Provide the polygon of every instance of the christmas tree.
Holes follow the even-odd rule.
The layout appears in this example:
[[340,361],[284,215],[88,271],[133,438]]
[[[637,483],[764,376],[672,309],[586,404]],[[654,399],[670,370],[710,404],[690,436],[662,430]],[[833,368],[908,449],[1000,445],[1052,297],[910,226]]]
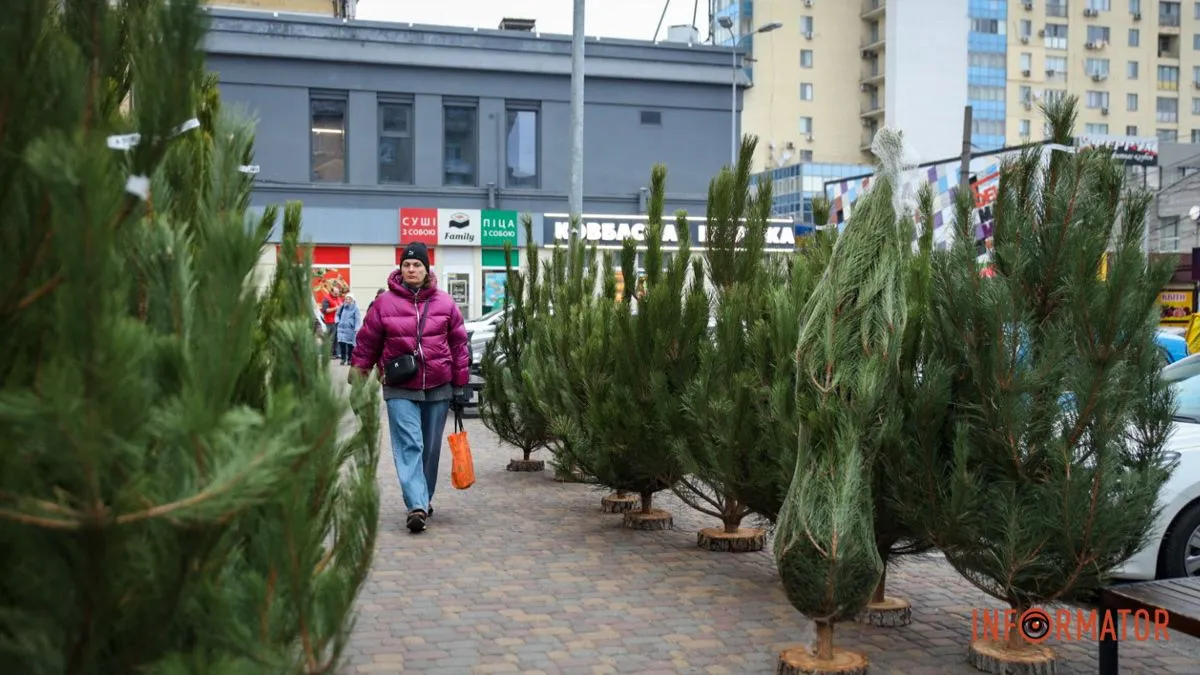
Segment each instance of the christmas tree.
[[882,566],[873,533],[872,465],[881,443],[896,422],[898,362],[906,315],[903,260],[911,241],[903,239],[899,220],[902,204],[896,185],[902,140],[898,133],[885,128],[876,135],[872,149],[884,164],[870,191],[861,198],[843,234],[838,237],[831,258],[803,313],[797,352],[799,361],[800,436],[794,477],[779,519],[775,544],[776,560],[787,597],[796,608],[816,622],[816,649],[793,649],[780,654],[782,672],[813,672],[836,666],[839,672],[865,673],[868,663],[863,655],[833,648],[833,624],[853,618],[866,606],[881,576]]
[[[670,513],[653,508],[653,494],[671,487],[683,472],[672,445],[685,434],[685,423],[679,409],[679,399],[697,366],[699,345],[706,337],[708,306],[703,284],[701,261],[692,262],[687,219],[679,212],[674,225],[664,224],[662,217],[665,194],[666,167],[658,164],[652,172],[646,235],[644,293],[635,295],[631,283],[617,303],[615,278],[610,271],[599,299],[580,311],[581,317],[563,320],[574,325],[565,344],[561,335],[555,340],[574,354],[553,364],[563,370],[570,389],[586,393],[563,405],[556,420],[556,435],[568,439],[573,458],[603,487],[640,496],[641,510],[625,514],[626,526],[655,530],[671,526]],[[627,238],[622,253],[623,279],[636,279],[637,242]],[[662,243],[667,227],[680,239],[672,260],[664,260]],[[554,324],[561,312],[556,301]]]
[[531,217],[525,216],[522,223],[526,234],[527,272],[523,274],[514,269],[512,262],[513,251],[510,245],[505,246],[507,279],[503,318],[498,324],[495,336],[485,349],[481,369],[484,381],[480,410],[484,424],[504,441],[521,449],[522,460],[512,460],[507,469],[515,471],[542,471],[545,462],[530,459],[533,452],[552,443],[549,421],[541,412],[526,386],[522,375],[527,369],[528,349],[532,339],[536,317],[549,314],[548,290],[540,281],[537,245],[533,238]]
[[[0,188],[8,198],[0,217],[0,281],[5,287],[0,373],[0,530],[1,662],[14,673],[192,672],[334,673],[345,644],[352,605],[371,561],[376,518],[377,394],[361,386],[350,395],[366,424],[343,442],[337,431],[347,404],[331,385],[310,329],[307,278],[287,256],[263,301],[250,282],[270,223],[248,224],[245,212],[251,177],[240,170],[251,151],[251,125],[220,112],[204,92],[202,16],[194,2],[44,2],[16,3],[0,28],[10,52],[0,75],[9,97],[0,145],[9,161],[0,163]],[[296,209],[284,247],[295,253]],[[253,383],[244,376],[255,362],[267,371]],[[197,151],[207,153],[205,163],[185,160]],[[261,323],[263,311],[275,311],[273,323]]]
[[[784,446],[790,455],[795,446],[770,445],[769,425],[777,420],[765,423],[771,383],[775,378],[786,379],[794,367],[794,338],[782,361],[774,361],[774,352],[754,350],[763,344],[754,340],[762,322],[769,320],[770,285],[780,274],[764,260],[765,237],[772,202],[769,184],[751,195],[750,170],[757,138],[744,138],[737,167],[724,170],[710,182],[707,219],[707,273],[714,289],[712,301],[715,324],[712,339],[700,342],[700,364],[681,401],[688,433],[675,444],[687,475],[675,487],[676,494],[693,509],[722,521],[722,528],[705,528],[698,533],[698,545],[713,550],[737,552],[762,550],[766,532],[757,528],[740,528],[758,495],[776,490],[783,474],[779,456]],[[794,326],[794,313],[785,320]]]
[[[1141,248],[1150,194],[1125,184],[1124,169],[1106,150],[1060,151],[1033,147],[1003,167],[993,213],[993,277],[984,279],[977,270],[973,222],[959,221],[951,254],[934,260],[931,317],[934,356],[950,367],[953,434],[946,497],[935,534],[949,562],[977,587],[1008,604],[1019,615],[1046,603],[1080,601],[1102,588],[1111,572],[1144,544],[1155,516],[1158,493],[1169,472],[1163,448],[1173,417],[1173,402],[1158,374],[1161,365],[1155,343],[1156,297],[1173,272],[1173,262],[1149,262]],[[1044,672],[1052,668],[1053,651],[1043,645],[1026,644],[1020,630],[1011,630],[1003,640],[987,635],[971,644],[970,660],[978,669],[993,672]],[[1069,147],[1076,118],[1076,99],[1068,98],[1045,108],[1054,143]],[[1112,247],[1106,280],[1098,274],[1101,258]]]

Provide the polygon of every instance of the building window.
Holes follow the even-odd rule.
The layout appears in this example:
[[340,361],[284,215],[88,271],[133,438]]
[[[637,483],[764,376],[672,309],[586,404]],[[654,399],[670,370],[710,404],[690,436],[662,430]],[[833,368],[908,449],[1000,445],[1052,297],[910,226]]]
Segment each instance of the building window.
[[798,154],[798,161],[805,163],[811,163],[813,160],[813,150],[800,150]]
[[1111,11],[1111,0],[1087,0],[1087,8],[1099,11]]
[[1047,56],[1045,59],[1045,65],[1047,78],[1052,81],[1065,81],[1067,76],[1067,59],[1064,57],[1053,57]]
[[662,120],[662,115],[661,111],[652,111],[644,110],[640,112],[640,124],[651,126],[661,126]]
[[1043,92],[1043,99],[1047,105],[1062,101],[1066,98],[1067,91],[1063,90],[1045,89]]
[[809,34],[814,33],[814,22],[812,16],[802,16],[800,19],[800,32],[803,34]]
[[806,101],[812,101],[814,98],[813,83],[800,83],[800,99]]
[[450,103],[443,106],[443,144],[444,148],[443,163],[443,184],[450,186],[476,186],[478,179],[478,110],[474,103]]
[[1089,136],[1108,135],[1109,129],[1108,124],[1102,123],[1087,123],[1085,126],[1085,134]]
[[1193,80],[1194,86],[1200,86],[1200,67],[1193,67],[1193,74],[1192,78]]
[[1195,96],[1192,100],[1192,115],[1200,115],[1200,98],[1195,98]]
[[1046,7],[1046,15],[1048,16],[1067,17],[1067,0],[1047,0]]
[[1179,79],[1180,73],[1178,67],[1170,66],[1158,66],[1157,71],[1157,86],[1158,90],[1169,91],[1177,91],[1179,87]]
[[799,117],[799,133],[802,135],[808,135],[813,133],[813,117]]
[[995,136],[1001,136],[1005,135],[1004,122],[1001,120],[977,119],[972,119],[972,134],[978,136],[982,135]]
[[1030,38],[1032,34],[1032,21],[1027,19],[1021,19],[1019,22],[1019,26],[1018,33],[1019,37],[1026,40]]
[[971,25],[970,30],[973,32],[989,34],[999,34],[1002,24],[999,20],[993,19],[971,19]]
[[1138,127],[1135,125],[1127,125],[1125,128],[1125,135],[1130,136],[1137,136],[1138,131]]
[[805,49],[800,51],[800,66],[803,68],[813,68],[813,50]]
[[1031,124],[1030,120],[1026,119],[1021,119],[1019,122],[1019,134],[1021,138],[1029,138],[1031,135]]
[[1194,18],[1200,19],[1200,2],[1196,2],[1194,5]]
[[1139,76],[1139,66],[1137,61],[1129,61],[1127,64],[1127,78],[1131,80],[1137,80]]
[[1089,25],[1087,28],[1087,42],[1102,42],[1107,44],[1110,40],[1110,27],[1093,25]]
[[1194,144],[1200,143],[1200,129],[1193,129],[1190,133],[1191,143]]
[[1169,97],[1158,97],[1156,100],[1156,121],[1164,123],[1176,123],[1178,120],[1178,99]]
[[1019,69],[1023,71],[1032,71],[1032,54],[1028,53],[1021,53],[1019,56]]
[[1133,112],[1138,110],[1138,95],[1135,93],[1127,94],[1127,111]]
[[[1066,24],[1047,24],[1045,28],[1044,47],[1052,49],[1067,49],[1068,27]],[[1049,5],[1046,12],[1049,14]]]
[[1107,78],[1109,74],[1109,59],[1090,58],[1085,60],[1085,72],[1089,77],[1098,78]]
[[413,109],[411,103],[382,101],[378,105],[379,130],[378,147],[378,179],[379,183],[398,184],[410,184],[414,183],[412,121]]
[[1140,46],[1140,33],[1139,29],[1129,29],[1128,34],[1128,46],[1132,47],[1136,47]]
[[1021,85],[1019,88],[1019,92],[1018,96],[1019,100],[1027,109],[1031,107],[1033,100],[1033,96],[1032,87],[1025,85]]
[[1176,27],[1180,26],[1181,10],[1181,6],[1179,2],[1170,2],[1162,1],[1158,3],[1159,5],[1159,11],[1158,22],[1160,26]]
[[1129,0],[1129,10],[1131,14],[1141,14],[1141,0]]
[[1006,59],[1004,54],[987,53],[979,52],[971,52],[968,56],[969,66],[981,68],[1002,69],[1006,68]]
[[346,167],[346,135],[347,101],[344,96],[332,95],[312,96],[310,103],[311,129],[311,182],[330,183],[343,183],[347,182]]
[[506,186],[510,188],[526,188],[535,189],[539,187],[540,179],[539,112],[535,104],[525,106],[510,106],[506,113]]
[[1176,142],[1177,138],[1177,130],[1173,129],[1156,129],[1156,138],[1161,142]]
[[1179,244],[1179,238],[1178,227],[1179,217],[1165,217],[1161,219],[1161,224],[1159,230],[1159,251],[1177,251]]
[[1086,107],[1092,109],[1107,109],[1109,106],[1109,93],[1102,91],[1086,91]]

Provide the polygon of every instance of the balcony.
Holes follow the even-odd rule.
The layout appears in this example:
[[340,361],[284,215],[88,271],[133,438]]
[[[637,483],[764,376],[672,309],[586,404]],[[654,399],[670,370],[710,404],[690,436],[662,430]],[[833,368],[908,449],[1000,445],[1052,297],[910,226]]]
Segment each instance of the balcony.
[[860,15],[863,20],[874,19],[883,16],[886,8],[886,4],[884,0],[864,0]]
[[885,71],[881,63],[877,58],[870,61],[872,67],[865,68],[860,76],[860,83],[864,85],[877,85],[883,82],[885,78]]
[[861,46],[861,50],[865,52],[882,52],[885,46],[885,38],[881,35],[871,37],[870,35],[863,43]]
[[883,102],[875,98],[871,98],[862,102],[860,109],[860,117],[864,119],[872,119],[882,117],[884,113],[884,109]]

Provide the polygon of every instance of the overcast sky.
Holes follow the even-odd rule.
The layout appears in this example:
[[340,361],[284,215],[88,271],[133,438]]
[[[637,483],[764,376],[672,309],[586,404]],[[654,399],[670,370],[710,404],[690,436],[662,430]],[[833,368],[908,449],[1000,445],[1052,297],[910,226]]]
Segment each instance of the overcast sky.
[[[573,20],[573,0],[358,0],[357,17],[364,20],[392,21],[495,29],[504,17],[535,19],[538,32],[570,34]],[[590,0],[585,13],[587,35],[649,40],[653,37],[666,0]],[[668,25],[692,24],[694,6],[701,40],[706,39],[707,0],[677,0],[670,0],[658,39],[665,39]]]

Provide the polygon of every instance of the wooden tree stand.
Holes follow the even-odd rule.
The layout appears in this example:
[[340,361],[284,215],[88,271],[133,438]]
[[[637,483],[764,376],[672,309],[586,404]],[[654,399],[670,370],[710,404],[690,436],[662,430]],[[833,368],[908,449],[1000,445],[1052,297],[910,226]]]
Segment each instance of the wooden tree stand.
[[1022,639],[1017,646],[1011,646],[1005,641],[979,639],[971,642],[967,661],[978,670],[982,672],[1004,675],[1056,675],[1056,656],[1052,649],[1043,645],[1026,643]]
[[858,621],[872,626],[888,628],[895,627],[908,626],[911,622],[911,605],[906,599],[887,596],[880,601],[871,601],[857,617]]
[[808,649],[804,647],[797,647],[784,650],[780,654],[775,675],[864,675],[868,673],[869,662],[865,655],[836,647],[832,647],[832,656],[828,659],[820,659]]
[[601,501],[602,511],[605,513],[625,513],[640,508],[640,496],[631,494],[617,492],[604,497]]
[[722,526],[712,528],[704,528],[697,533],[697,545],[710,551],[735,553],[744,552],[755,552],[763,550],[765,543],[765,530],[758,528],[739,528],[733,532],[726,532]]
[[530,459],[511,459],[506,468],[507,471],[518,472],[539,472],[544,470],[545,466],[544,460]]
[[623,525],[627,528],[641,530],[664,530],[671,529],[673,525],[672,517],[669,512],[659,509],[650,509],[646,511],[627,511],[624,515]]

